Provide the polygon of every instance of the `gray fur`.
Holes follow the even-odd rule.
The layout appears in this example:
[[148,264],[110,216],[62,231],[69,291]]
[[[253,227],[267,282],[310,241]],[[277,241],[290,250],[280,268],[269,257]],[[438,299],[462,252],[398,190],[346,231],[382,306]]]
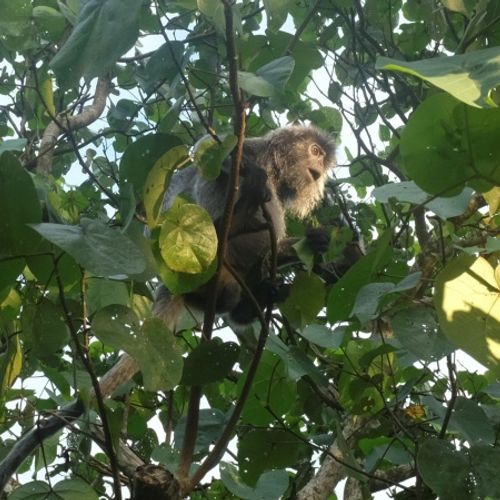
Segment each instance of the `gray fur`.
[[[272,198],[265,204],[273,220],[273,225],[279,242],[286,238],[285,212],[304,219],[315,207],[323,196],[325,180],[329,169],[335,165],[335,147],[329,135],[313,127],[290,126],[273,131],[260,138],[246,139],[243,151],[242,178],[252,173],[252,168],[261,168],[267,173],[267,185]],[[261,208],[257,208],[255,213],[238,213],[237,207],[233,217],[226,260],[244,281],[252,287],[267,276],[262,269],[262,264],[271,247],[270,233],[264,226],[265,220]],[[190,167],[178,172],[173,176],[164,198],[163,209],[167,210],[178,195],[185,195],[207,210],[214,222],[221,218],[224,209],[228,177],[224,172],[214,181],[205,181],[198,169]],[[179,303],[168,297],[168,293],[164,288],[160,290],[154,312],[175,328],[176,320],[169,318],[178,314]],[[239,301],[241,289],[227,271],[227,281],[223,284],[220,298],[224,296],[224,290]],[[206,287],[186,298],[186,303],[193,305],[205,302]],[[312,145],[317,145],[324,154],[321,158],[310,153]],[[219,312],[230,312],[235,305],[218,305]]]

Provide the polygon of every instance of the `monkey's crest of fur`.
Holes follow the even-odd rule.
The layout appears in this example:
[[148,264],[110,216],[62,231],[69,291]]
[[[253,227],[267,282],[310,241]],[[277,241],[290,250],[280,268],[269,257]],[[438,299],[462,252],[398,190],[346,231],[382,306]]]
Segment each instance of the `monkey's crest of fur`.
[[[271,184],[276,190],[276,194],[287,211],[301,219],[305,218],[313,210],[323,197],[325,181],[328,171],[335,166],[335,145],[332,138],[323,131],[314,127],[294,126],[288,126],[270,132],[261,138],[250,138],[245,141],[244,148],[244,156],[251,159],[258,159],[258,163],[270,176]],[[304,174],[307,167],[304,163],[310,158],[308,148],[314,144],[318,144],[324,153],[324,168],[319,178],[314,182],[310,182]]]

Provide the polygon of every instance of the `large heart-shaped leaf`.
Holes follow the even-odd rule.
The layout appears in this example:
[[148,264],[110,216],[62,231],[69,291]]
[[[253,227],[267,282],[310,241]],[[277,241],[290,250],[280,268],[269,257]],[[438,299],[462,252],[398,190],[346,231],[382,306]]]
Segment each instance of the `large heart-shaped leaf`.
[[457,195],[467,186],[482,192],[500,184],[500,166],[497,160],[500,155],[500,109],[479,109],[464,105],[449,95],[440,93],[425,100],[411,116],[403,131],[400,144],[401,154],[405,171],[425,192],[441,196]]
[[166,391],[171,389],[180,381],[183,363],[182,357],[176,345],[175,337],[167,330],[164,323],[159,318],[148,318],[141,325],[137,316],[131,309],[118,305],[111,305],[97,312],[92,322],[93,333],[104,343],[116,349],[123,349],[137,361],[143,375],[146,390],[155,391],[162,390]]
[[182,202],[179,198],[170,209],[163,214],[159,242],[161,255],[168,267],[174,271],[192,274],[202,273],[208,269],[215,259],[217,251],[217,236],[213,222],[207,212],[196,204]]
[[477,258],[467,255],[463,255],[451,261],[437,276],[435,290],[435,305],[442,330],[453,343],[500,376],[500,285],[495,276],[495,271],[486,259],[481,257]]
[[500,80],[500,47],[491,47],[486,49],[472,51],[468,53],[459,55],[438,57],[419,61],[409,62],[382,57],[377,58],[376,68],[403,72],[413,75],[434,85],[444,90],[458,99],[472,106],[485,107],[498,106],[491,97],[491,92],[498,84]]
[[223,343],[220,339],[216,338],[202,343],[191,352],[185,361],[183,374],[182,383],[188,385],[202,385],[222,380],[231,370],[238,357],[239,351],[238,345],[232,342]]

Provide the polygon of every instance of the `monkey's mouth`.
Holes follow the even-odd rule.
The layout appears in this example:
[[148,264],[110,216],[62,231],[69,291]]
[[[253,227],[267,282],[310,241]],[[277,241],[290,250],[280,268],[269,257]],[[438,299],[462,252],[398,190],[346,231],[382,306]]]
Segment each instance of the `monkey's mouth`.
[[310,176],[314,182],[318,181],[318,180],[321,176],[321,172],[315,168],[309,167],[308,170]]

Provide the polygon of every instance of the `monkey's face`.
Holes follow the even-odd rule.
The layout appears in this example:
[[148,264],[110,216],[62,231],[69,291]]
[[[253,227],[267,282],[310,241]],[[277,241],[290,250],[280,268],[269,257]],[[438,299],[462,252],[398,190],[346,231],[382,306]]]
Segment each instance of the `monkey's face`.
[[328,148],[313,137],[296,141],[285,154],[285,159],[280,170],[278,186],[278,195],[290,212],[300,218],[306,217],[323,197],[324,187],[328,169],[333,161]]

